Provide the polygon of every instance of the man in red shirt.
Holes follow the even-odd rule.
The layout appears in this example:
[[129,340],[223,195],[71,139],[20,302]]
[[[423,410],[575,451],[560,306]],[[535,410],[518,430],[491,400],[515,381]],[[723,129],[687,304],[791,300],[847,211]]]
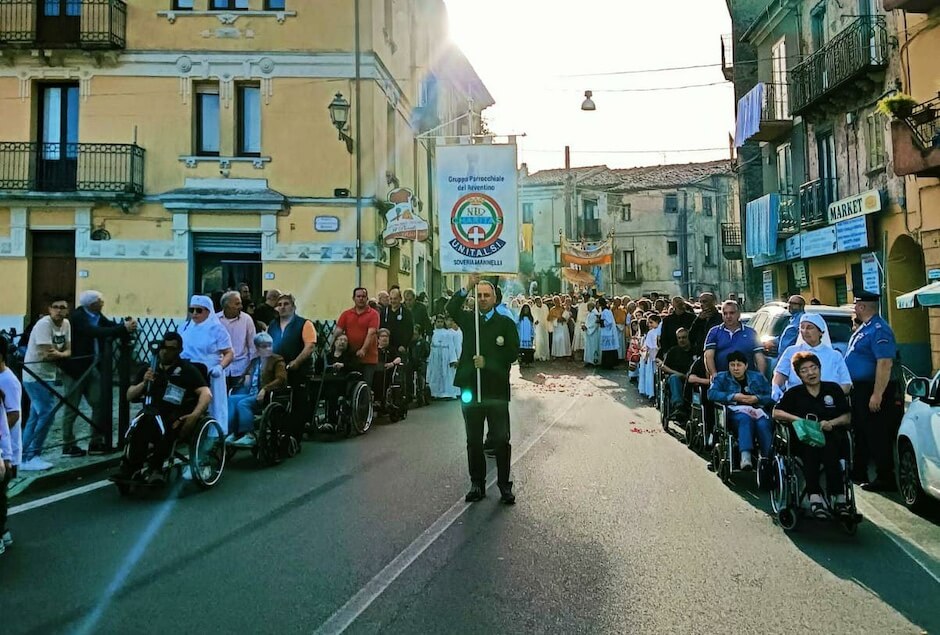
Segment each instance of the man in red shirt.
[[345,334],[348,339],[350,350],[354,351],[363,368],[364,381],[371,387],[373,377],[378,360],[377,341],[377,332],[380,320],[379,313],[368,305],[369,298],[367,289],[362,287],[356,287],[353,292],[354,306],[341,314],[333,333],[334,338],[340,334]]

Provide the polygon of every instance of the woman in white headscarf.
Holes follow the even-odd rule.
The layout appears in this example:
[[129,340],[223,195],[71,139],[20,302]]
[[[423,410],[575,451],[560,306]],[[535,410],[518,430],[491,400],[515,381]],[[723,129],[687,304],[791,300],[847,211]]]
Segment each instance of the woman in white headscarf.
[[823,317],[815,313],[803,313],[799,323],[799,335],[795,344],[781,352],[773,377],[773,399],[777,402],[786,390],[802,382],[792,365],[792,358],[797,352],[808,351],[819,357],[821,368],[821,381],[834,382],[839,384],[847,394],[851,389],[852,385],[850,376],[842,355],[832,347],[827,325]]
[[549,324],[549,310],[548,306],[544,304],[541,297],[535,297],[534,303],[531,307],[531,311],[534,322],[535,330],[535,346],[534,359],[537,361],[546,361],[550,359],[549,330],[554,326]]
[[224,369],[235,359],[230,336],[215,314],[213,303],[207,295],[193,295],[189,304],[189,318],[180,330],[183,341],[183,350],[181,357],[191,362],[203,364],[208,370],[209,387],[212,393],[212,401],[209,408],[210,415],[217,421],[223,430],[223,434],[227,434],[228,420],[228,398]]

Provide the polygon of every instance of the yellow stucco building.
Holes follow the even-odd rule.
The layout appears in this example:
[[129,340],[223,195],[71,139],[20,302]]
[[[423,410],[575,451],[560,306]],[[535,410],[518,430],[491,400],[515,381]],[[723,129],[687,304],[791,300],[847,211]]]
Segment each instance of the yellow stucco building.
[[[300,313],[312,318],[333,319],[350,304],[352,287],[362,284],[373,293],[394,283],[436,293],[440,284],[435,268],[433,213],[433,138],[418,135],[471,109],[478,114],[494,101],[463,55],[447,41],[447,16],[442,0],[139,0],[0,0],[0,239],[0,277],[5,285],[0,327],[18,327],[43,310],[50,293],[74,295],[91,288],[104,292],[110,315],[181,317],[192,292],[212,292],[247,280],[256,296],[269,287],[296,294]],[[412,191],[414,212],[432,223],[427,242],[400,241],[391,247],[382,241],[388,191],[401,187]],[[472,117],[440,130],[455,135],[474,133]],[[349,120],[339,134],[334,118]]]
[[940,369],[940,308],[896,309],[897,296],[921,287],[928,281],[940,281],[940,69],[937,62],[940,57],[940,3],[936,0],[885,0],[885,8],[895,10],[899,20],[899,43],[902,91],[912,96],[918,104],[907,117],[892,120],[891,131],[895,173],[904,178],[906,210],[885,223],[884,230],[891,246],[888,256],[888,283],[895,327],[929,336],[933,371]]

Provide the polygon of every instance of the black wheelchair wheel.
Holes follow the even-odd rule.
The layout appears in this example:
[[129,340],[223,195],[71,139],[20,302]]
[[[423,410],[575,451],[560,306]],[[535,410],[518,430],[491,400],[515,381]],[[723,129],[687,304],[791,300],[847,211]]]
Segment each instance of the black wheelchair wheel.
[[367,433],[371,428],[374,415],[371,391],[365,382],[359,381],[350,390],[346,406],[347,410],[349,430],[350,435],[354,434],[359,435]]
[[789,508],[782,509],[777,515],[777,519],[781,527],[786,531],[791,531],[796,528],[798,521],[798,517],[796,509]]
[[287,412],[283,405],[277,402],[271,402],[265,407],[255,433],[256,437],[257,458],[262,465],[268,466],[281,462],[282,428],[282,422],[286,420]]
[[189,464],[193,480],[201,489],[209,489],[218,482],[224,469],[226,454],[223,432],[220,425],[213,419],[209,418],[204,420],[190,446]]
[[772,467],[771,500],[771,506],[774,513],[779,515],[781,511],[787,508],[790,497],[788,490],[788,478],[785,458],[779,455],[774,458]]

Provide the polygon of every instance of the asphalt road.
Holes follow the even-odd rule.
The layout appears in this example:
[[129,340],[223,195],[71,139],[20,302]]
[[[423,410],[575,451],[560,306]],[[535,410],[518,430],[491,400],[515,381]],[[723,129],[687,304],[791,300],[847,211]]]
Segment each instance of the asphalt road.
[[462,424],[457,403],[440,403],[415,411],[404,422],[376,427],[365,437],[333,443],[306,443],[301,455],[277,467],[260,470],[246,453],[231,463],[216,490],[184,492],[178,497],[122,498],[109,486],[12,515],[16,543],[0,559],[0,633],[294,633],[336,632],[347,626],[350,633],[806,633],[940,633],[940,525],[936,517],[917,518],[884,496],[863,494],[861,506],[867,517],[854,538],[831,526],[806,521],[797,533],[785,534],[768,515],[767,498],[743,481],[728,489],[680,441],[659,431],[655,410],[637,404],[635,388],[627,386],[622,374],[587,374],[570,365],[549,365],[516,378],[512,408],[516,507],[500,506],[495,485],[485,500],[469,507],[461,501],[468,485]]

